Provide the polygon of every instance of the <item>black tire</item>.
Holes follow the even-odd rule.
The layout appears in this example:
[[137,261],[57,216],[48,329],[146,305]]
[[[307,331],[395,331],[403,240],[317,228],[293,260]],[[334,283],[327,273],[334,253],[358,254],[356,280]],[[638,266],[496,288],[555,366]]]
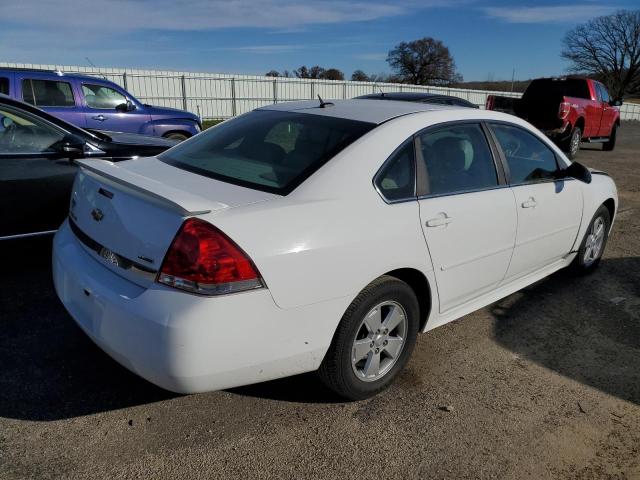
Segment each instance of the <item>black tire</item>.
[[[419,305],[414,292],[406,283],[394,277],[385,275],[375,280],[361,291],[348,308],[343,316],[335,334],[331,345],[319,369],[319,376],[325,385],[342,397],[352,400],[359,400],[371,397],[388,387],[406,364],[414,348],[419,326]],[[377,379],[365,380],[357,376],[351,358],[354,351],[354,342],[362,331],[365,316],[383,302],[393,302],[401,306],[406,318],[404,341],[402,348],[391,368]],[[373,355],[373,346],[369,355]],[[379,359],[384,355],[381,351]]]
[[179,132],[171,132],[164,135],[163,138],[165,138],[179,141],[180,142],[190,138],[191,137],[187,134]]
[[[590,223],[579,248],[578,253],[571,266],[574,271],[579,274],[587,274],[592,272],[598,267],[607,244],[608,236],[611,223],[610,215],[608,209],[603,205],[601,205],[594,215]],[[585,260],[585,255],[587,251],[589,238],[598,219],[602,219],[604,223],[604,235],[602,240],[602,244],[596,258],[590,261]]]
[[608,141],[603,144],[603,150],[606,151],[613,151],[615,147],[617,135],[617,125],[614,124],[614,125],[610,134]]
[[572,131],[569,137],[560,145],[562,149],[566,154],[567,157],[572,160],[576,157],[578,152],[580,148],[580,142],[582,138],[582,132],[580,127],[576,126]]

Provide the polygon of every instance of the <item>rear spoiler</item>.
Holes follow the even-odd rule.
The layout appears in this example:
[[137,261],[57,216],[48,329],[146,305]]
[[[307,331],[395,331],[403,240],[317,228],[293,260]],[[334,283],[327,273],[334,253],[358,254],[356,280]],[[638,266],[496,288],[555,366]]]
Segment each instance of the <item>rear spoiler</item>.
[[116,163],[105,160],[89,159],[91,160],[78,160],[74,162],[80,165],[82,171],[103,181],[123,187],[148,197],[185,217],[203,214],[227,207],[219,202],[214,202],[159,182],[121,167]]

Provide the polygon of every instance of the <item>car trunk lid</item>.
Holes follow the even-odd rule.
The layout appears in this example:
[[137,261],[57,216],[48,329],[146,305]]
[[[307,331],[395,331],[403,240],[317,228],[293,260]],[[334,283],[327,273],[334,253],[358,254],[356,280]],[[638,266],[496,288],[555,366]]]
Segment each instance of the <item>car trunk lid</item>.
[[89,252],[116,273],[142,286],[147,286],[154,280],[167,250],[186,217],[214,214],[227,209],[276,198],[276,195],[229,184],[175,168],[152,157],[116,163],[100,160],[88,160],[78,161],[81,167],[74,183],[70,211],[70,221],[73,231]]

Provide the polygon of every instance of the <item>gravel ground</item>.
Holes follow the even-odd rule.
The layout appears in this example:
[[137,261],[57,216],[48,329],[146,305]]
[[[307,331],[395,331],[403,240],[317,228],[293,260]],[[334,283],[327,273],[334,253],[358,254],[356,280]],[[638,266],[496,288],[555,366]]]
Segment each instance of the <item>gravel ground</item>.
[[619,144],[614,152],[601,152],[598,145],[584,147],[578,156],[580,162],[609,172],[617,182],[622,203],[602,265],[594,275],[576,278],[563,271],[480,311],[419,337],[418,344],[407,369],[393,388],[371,400],[344,404],[321,387],[312,374],[226,391],[183,397],[161,390],[128,372],[102,353],[76,328],[53,293],[48,264],[50,241],[35,241],[20,249],[14,245],[2,245],[2,274],[0,283],[0,479],[241,478],[486,478],[583,479],[587,478],[640,479],[640,170],[640,125],[628,123],[619,131]]

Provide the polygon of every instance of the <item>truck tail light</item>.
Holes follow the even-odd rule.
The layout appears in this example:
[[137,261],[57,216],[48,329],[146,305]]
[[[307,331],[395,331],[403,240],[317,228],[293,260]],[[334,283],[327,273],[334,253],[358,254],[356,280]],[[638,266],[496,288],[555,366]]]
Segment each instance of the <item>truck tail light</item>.
[[569,113],[571,108],[571,104],[568,102],[561,102],[559,108],[558,114],[558,118],[563,120],[567,117]]
[[485,109],[488,110],[492,110],[494,106],[494,96],[492,95],[488,95],[486,100]]
[[189,218],[182,225],[165,256],[157,278],[157,282],[176,288],[204,295],[217,295],[261,288],[264,284],[257,269],[247,254],[226,235],[208,222],[195,218]]

